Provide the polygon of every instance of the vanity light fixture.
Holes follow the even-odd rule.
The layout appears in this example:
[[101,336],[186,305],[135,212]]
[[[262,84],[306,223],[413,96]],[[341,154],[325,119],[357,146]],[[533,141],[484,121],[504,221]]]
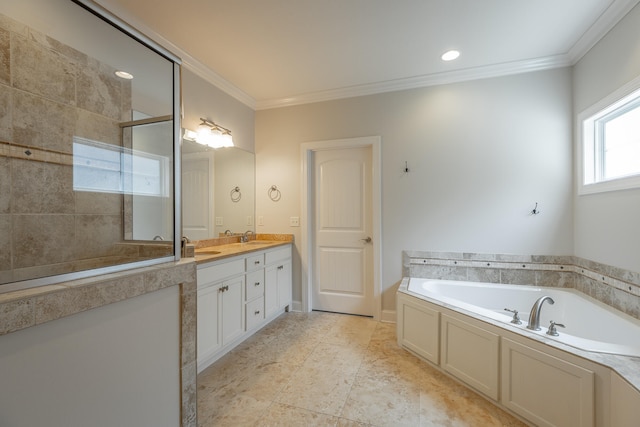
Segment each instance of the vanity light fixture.
[[188,129],[184,129],[183,135],[183,139],[195,142],[197,137],[197,132]]
[[[214,148],[234,147],[234,144],[230,130],[219,125],[207,119],[200,118],[201,122],[198,128],[197,132],[189,131],[191,137],[195,134],[194,138],[195,142]],[[185,131],[185,138],[188,139],[186,135],[188,131]]]
[[456,59],[460,56],[460,52],[456,50],[450,50],[441,55],[441,59],[444,61],[451,61]]
[[131,73],[121,70],[119,70],[114,73],[117,77],[127,80],[130,80],[134,78],[134,77]]
[[201,118],[202,122],[198,127],[197,131],[186,129],[183,130],[183,139],[185,140],[194,142],[214,148],[233,147],[234,145],[230,130],[214,123],[214,122]]

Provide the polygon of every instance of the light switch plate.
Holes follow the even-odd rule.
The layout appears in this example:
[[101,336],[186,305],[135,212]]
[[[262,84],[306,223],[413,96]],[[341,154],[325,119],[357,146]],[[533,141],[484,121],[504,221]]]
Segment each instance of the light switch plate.
[[223,225],[223,217],[215,217],[215,224],[216,226],[220,226]]
[[259,226],[263,226],[264,224],[264,218],[263,216],[259,216],[258,215],[257,220]]

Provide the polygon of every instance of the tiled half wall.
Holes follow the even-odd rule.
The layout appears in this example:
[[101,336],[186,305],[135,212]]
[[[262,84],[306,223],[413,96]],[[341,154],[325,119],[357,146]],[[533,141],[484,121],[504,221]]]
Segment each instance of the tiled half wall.
[[640,320],[640,273],[626,270],[577,257],[570,256],[516,255],[417,251],[403,251],[403,277],[414,277],[508,284],[574,288],[601,302]]

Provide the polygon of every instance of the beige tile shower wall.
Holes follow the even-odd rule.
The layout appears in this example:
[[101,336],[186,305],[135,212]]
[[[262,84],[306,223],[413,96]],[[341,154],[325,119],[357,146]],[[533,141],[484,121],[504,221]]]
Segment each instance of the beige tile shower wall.
[[[120,242],[123,234],[122,216],[123,204],[122,195],[76,192],[73,188],[72,154],[74,136],[117,145],[121,145],[120,122],[131,120],[131,84],[114,77],[114,69],[80,52],[5,16],[0,14],[0,283],[27,278],[31,273],[40,275],[34,267],[55,264],[63,270],[63,264],[78,260],[117,255],[115,243]],[[57,273],[53,265],[50,274]]]
[[416,251],[403,251],[403,276],[509,284],[574,288],[612,307],[640,320],[640,272],[635,272],[572,256],[511,255]]

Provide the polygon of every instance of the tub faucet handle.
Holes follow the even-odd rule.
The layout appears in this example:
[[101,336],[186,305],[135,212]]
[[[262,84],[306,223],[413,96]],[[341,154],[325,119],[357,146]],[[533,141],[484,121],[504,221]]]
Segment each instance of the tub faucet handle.
[[559,327],[565,328],[565,325],[557,323],[552,320],[550,321],[550,325],[546,333],[548,335],[555,336],[559,336],[559,334],[556,329],[556,326]]
[[523,323],[522,322],[518,314],[518,310],[505,308],[504,310],[509,312],[513,313],[513,317],[511,321],[511,323],[519,325]]

